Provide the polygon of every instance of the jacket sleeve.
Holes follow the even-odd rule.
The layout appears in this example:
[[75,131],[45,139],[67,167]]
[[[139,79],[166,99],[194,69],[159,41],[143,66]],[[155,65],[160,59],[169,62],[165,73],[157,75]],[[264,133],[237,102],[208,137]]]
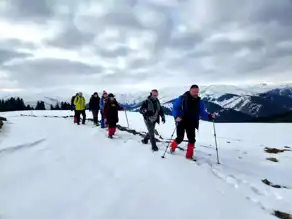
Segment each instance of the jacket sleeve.
[[182,115],[180,115],[180,110],[182,103],[182,96],[179,96],[174,103],[173,106],[172,114],[174,118],[176,118]]
[[100,109],[103,109],[103,99],[101,97],[99,103]]
[[159,114],[161,117],[161,118],[165,119],[165,116],[164,111],[161,105],[160,104],[160,109]]
[[209,113],[205,111],[205,106],[202,100],[200,102],[200,117],[203,119],[208,120],[209,118]]
[[143,101],[139,111],[141,114],[144,114],[143,110],[147,109],[148,105],[147,107],[147,101]]
[[101,107],[100,106],[100,102],[101,98],[99,96],[98,99],[98,111]]
[[80,98],[79,97],[75,97],[74,101],[74,105],[77,105],[79,102]]
[[90,98],[89,105],[89,110],[92,110],[92,98]]
[[109,106],[108,102],[106,102],[103,108],[104,118],[107,118],[108,114],[108,110]]

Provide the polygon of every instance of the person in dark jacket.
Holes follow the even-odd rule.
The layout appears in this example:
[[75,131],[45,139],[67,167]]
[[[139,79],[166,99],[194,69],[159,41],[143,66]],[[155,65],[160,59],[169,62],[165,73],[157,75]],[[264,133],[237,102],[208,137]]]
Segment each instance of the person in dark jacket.
[[77,119],[75,106],[74,102],[75,98],[79,95],[78,94],[77,92],[75,96],[72,96],[71,101],[71,111],[75,110],[74,111],[74,123],[77,123]]
[[98,115],[100,108],[100,97],[99,97],[97,92],[95,92],[91,97],[89,103],[89,111],[91,111],[93,116],[94,123],[97,125],[99,125],[98,120]]
[[111,92],[108,96],[108,100],[106,102],[104,106],[103,112],[105,123],[107,123],[108,127],[108,137],[111,138],[112,138],[116,131],[116,127],[118,122],[119,122],[118,111],[120,110],[124,110],[124,108],[119,105],[119,104],[112,93]]
[[193,158],[195,139],[195,129],[199,129],[199,121],[200,117],[206,120],[208,119],[211,120],[215,118],[215,114],[210,114],[205,111],[204,103],[199,96],[199,87],[196,85],[192,85],[189,90],[182,95],[178,97],[173,105],[172,113],[175,119],[177,127],[177,138],[172,142],[171,147],[171,152],[173,153],[179,144],[183,141],[185,132],[187,133],[188,143],[186,155],[187,160]]
[[143,115],[145,124],[147,128],[148,132],[145,137],[146,138],[142,139],[142,143],[147,144],[150,138],[151,145],[153,151],[158,151],[158,148],[156,144],[155,135],[155,127],[156,123],[160,124],[160,117],[162,118],[162,122],[165,123],[165,117],[164,112],[158,99],[158,92],[155,88],[154,90],[152,90],[150,94],[145,101],[143,101],[141,106],[140,109],[140,113]]

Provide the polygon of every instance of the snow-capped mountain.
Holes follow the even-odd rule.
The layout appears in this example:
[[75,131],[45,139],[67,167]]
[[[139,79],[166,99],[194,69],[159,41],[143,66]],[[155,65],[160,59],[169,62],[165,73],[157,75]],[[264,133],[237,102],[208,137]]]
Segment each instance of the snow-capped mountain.
[[[282,114],[292,110],[292,85],[277,85],[260,84],[256,85],[243,86],[223,85],[200,86],[200,97],[204,100],[206,107],[209,112],[216,112],[218,115],[218,121],[225,122],[237,122],[250,121],[256,118]],[[47,93],[34,93],[30,92],[12,93],[3,93],[0,95],[0,99],[6,99],[10,97],[20,97],[24,99],[25,103],[35,107],[37,101],[44,101],[47,109],[50,109],[50,105],[55,105],[61,101],[70,103],[73,92],[61,91],[63,92]],[[129,110],[132,111],[138,111],[141,104],[149,95],[149,91],[139,91],[141,92],[129,93],[115,93],[117,100]],[[159,90],[159,98],[164,108],[166,114],[171,114],[172,106],[173,103],[178,96],[189,90],[189,86],[184,86],[180,87],[168,87]],[[89,93],[83,93],[88,102],[91,94]]]

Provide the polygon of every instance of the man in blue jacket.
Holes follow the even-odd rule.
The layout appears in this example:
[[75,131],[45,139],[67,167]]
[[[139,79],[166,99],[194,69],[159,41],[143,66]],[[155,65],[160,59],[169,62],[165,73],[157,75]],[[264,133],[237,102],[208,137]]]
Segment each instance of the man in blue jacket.
[[193,158],[195,139],[195,129],[199,129],[199,122],[200,118],[207,119],[211,120],[215,118],[215,114],[210,114],[205,111],[204,103],[199,96],[199,87],[196,85],[192,85],[189,91],[185,92],[183,95],[179,96],[173,105],[172,113],[175,119],[177,126],[177,138],[172,142],[171,147],[171,152],[173,153],[179,144],[183,141],[185,132],[187,133],[188,143],[186,155],[187,160]]

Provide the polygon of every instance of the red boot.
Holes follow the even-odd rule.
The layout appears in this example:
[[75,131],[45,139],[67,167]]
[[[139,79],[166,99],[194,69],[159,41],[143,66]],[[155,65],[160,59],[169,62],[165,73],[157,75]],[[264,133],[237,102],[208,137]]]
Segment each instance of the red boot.
[[116,127],[112,128],[112,135],[115,135],[116,129]]
[[177,140],[173,140],[171,144],[171,148],[170,152],[173,153],[177,147],[178,145],[176,141]]
[[113,128],[108,128],[108,137],[111,138],[112,138],[113,134]]
[[78,117],[74,116],[74,123],[77,123],[77,118]]
[[188,159],[192,159],[193,158],[194,148],[194,144],[190,144],[190,142],[187,147],[186,158]]

